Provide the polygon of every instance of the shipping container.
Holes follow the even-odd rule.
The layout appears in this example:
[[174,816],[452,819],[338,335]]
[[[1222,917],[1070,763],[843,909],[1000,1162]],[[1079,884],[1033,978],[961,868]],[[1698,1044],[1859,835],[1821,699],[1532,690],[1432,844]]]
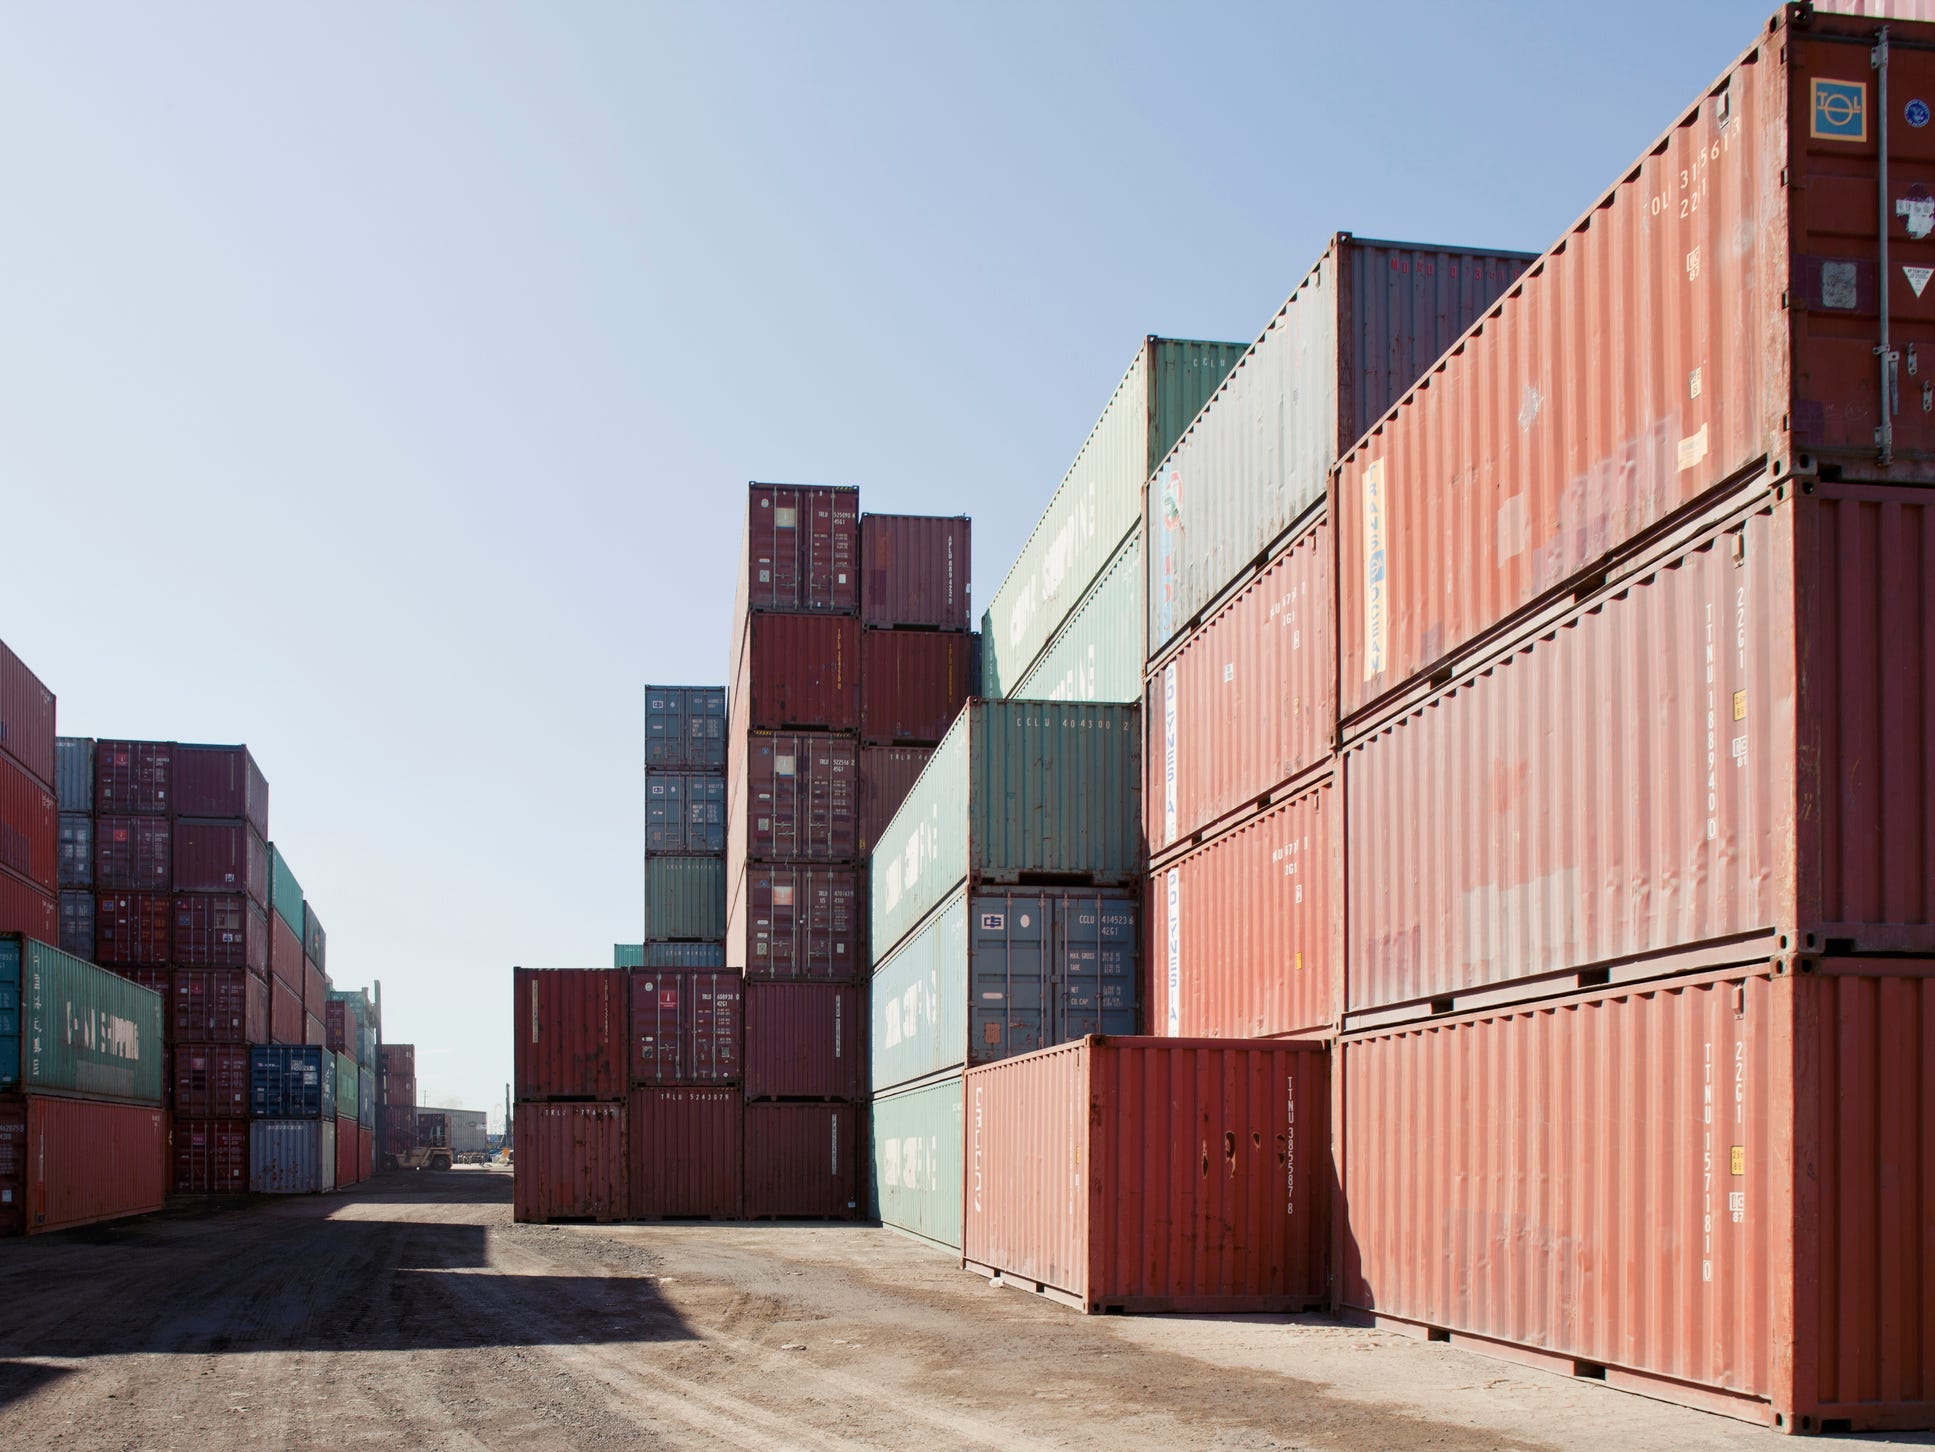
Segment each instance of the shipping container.
[[969,1071],[965,1081],[967,1139],[964,1262],[981,1273],[1092,1312],[1296,1312],[1328,1302],[1328,1054],[1321,1046],[1283,1042],[1153,1038],[1091,1038]]
[[59,827],[54,793],[5,755],[0,753],[0,866],[12,871],[50,893],[59,887]]
[[302,1044],[327,1048],[328,1041],[326,1021],[312,1012],[305,1005]]
[[257,893],[251,894],[287,925],[299,944],[304,930],[303,908],[304,896],[299,883],[277,845],[272,842],[267,845],[267,896]]
[[858,853],[858,746],[853,737],[821,733],[755,733],[733,737],[734,769],[729,772],[728,861],[735,869],[744,862],[854,862]]
[[1276,789],[1331,758],[1334,746],[1336,650],[1330,527],[1326,515],[1321,517],[1151,671],[1147,689],[1147,836],[1152,856],[1197,839],[1213,825],[1263,803]]
[[1154,1033],[1183,1037],[1254,1038],[1328,1033],[1337,1027],[1342,1011],[1341,926],[1343,900],[1340,790],[1333,774],[1327,774],[1236,824],[1152,875],[1145,1001],[1149,1007],[1147,1026]]
[[172,807],[172,744],[164,742],[98,740],[94,753],[95,769],[94,810],[97,815],[134,814],[168,815]]
[[962,1242],[965,1135],[963,1116],[963,1078],[957,1073],[937,1082],[877,1097],[870,1104],[872,1212],[881,1222],[959,1252]]
[[1342,1040],[1342,1301],[1345,1307],[1493,1349],[1510,1347],[1550,1368],[1800,1432],[1927,1426],[1935,1419],[1935,1377],[1926,1249],[1935,1130],[1926,1066],[1935,1055],[1935,961],[1784,957],[1726,971],[1488,1011]]
[[112,966],[159,966],[169,963],[172,937],[171,895],[164,893],[97,893],[95,943],[98,962]]
[[56,741],[54,792],[61,812],[91,815],[94,811],[95,741],[91,738],[58,737]]
[[323,1047],[258,1045],[250,1047],[250,1088],[249,1115],[254,1118],[285,1119],[317,1118],[325,1114],[334,1116],[337,1092],[335,1055]]
[[305,1014],[321,1021],[325,1019],[327,998],[330,987],[330,980],[320,967],[305,954],[303,962],[303,983],[302,998]]
[[61,936],[56,896],[0,867],[0,932],[22,932],[45,942]]
[[866,954],[859,872],[850,868],[748,866],[734,894],[734,907],[728,923],[727,958],[750,977],[847,982],[863,976]]
[[326,970],[326,932],[311,903],[305,899],[303,906],[303,922],[302,937],[305,956],[312,961],[319,970]]
[[[92,891],[61,891],[58,901],[58,943],[62,950],[88,961],[96,961],[95,940],[96,903]],[[7,930],[4,923],[0,921],[0,931]]]
[[302,1045],[306,1038],[305,1018],[300,985],[292,987],[281,979],[272,977],[269,982],[270,1012],[270,1042],[280,1045]]
[[645,849],[648,854],[724,854],[726,844],[726,781],[723,771],[692,773],[677,771],[654,771],[645,776]]
[[269,913],[267,919],[269,934],[269,952],[268,965],[270,976],[290,989],[300,1001],[303,991],[304,960],[299,935],[281,914]]
[[976,700],[961,713],[877,845],[871,865],[872,942],[876,958],[899,942],[965,880],[1016,882],[1034,874],[1081,875],[1093,883],[1134,883],[1143,862],[1139,706]]
[[969,1064],[980,1064],[1091,1034],[1130,1034],[1137,1029],[1137,891],[1044,887],[960,889],[876,969],[872,981],[871,1086],[875,1094]]
[[1409,681],[1430,674],[1539,601],[1592,586],[1635,540],[1749,477],[1935,482],[1935,413],[1923,407],[1915,350],[1935,346],[1935,321],[1918,285],[1922,198],[1935,179],[1935,139],[1867,98],[1882,84],[1908,99],[1935,92],[1935,29],[1900,24],[1881,74],[1871,64],[1875,26],[1798,9],[1779,11],[1754,46],[1702,93],[1529,271],[1519,285],[1342,462],[1337,481],[1344,716],[1354,717]]
[[741,1216],[744,1138],[744,1104],[737,1088],[635,1088],[630,1094],[628,1112],[630,1218],[644,1220],[690,1218],[732,1220]]
[[[174,888],[186,892],[243,893],[253,901],[266,904],[270,886],[268,846],[248,822],[238,819],[206,819],[179,817],[173,823]],[[301,930],[301,914],[298,900],[294,926],[299,941]]]
[[259,837],[266,839],[268,828],[268,783],[245,745],[204,745],[177,743],[173,749],[172,811],[182,817],[245,820]]
[[332,1050],[335,1059],[334,1080],[334,1092],[335,1112],[338,1119],[353,1125],[357,1122],[359,1107],[359,1084],[358,1067],[353,1057],[345,1053]]
[[850,1104],[764,1102],[748,1103],[744,1110],[745,1136],[744,1213],[750,1219],[852,1220],[859,1218],[859,1185],[857,1171],[857,1110]]
[[261,1194],[307,1194],[331,1192],[337,1188],[337,1121],[333,1116],[292,1119],[257,1119],[250,1123],[250,1192]]
[[966,633],[868,629],[861,631],[860,726],[862,741],[874,745],[937,743],[974,690],[974,644]]
[[357,1135],[358,1171],[359,1183],[370,1180],[375,1172],[375,1150],[376,1130],[370,1124],[359,1125]]
[[857,851],[861,858],[867,857],[933,755],[934,748],[923,746],[883,746],[862,744],[858,755],[859,795]]
[[167,1115],[158,1107],[51,1096],[0,1094],[0,1236],[48,1232],[162,1210],[169,1181]]
[[646,856],[644,870],[645,933],[648,940],[722,940],[726,930],[726,895],[724,858],[716,856]]
[[94,860],[95,819],[85,814],[62,812],[58,818],[58,859],[57,880],[61,889],[90,888],[94,885]]
[[626,1104],[622,1099],[615,1103],[518,1103],[515,1108],[514,1218],[519,1222],[542,1223],[563,1220],[615,1221],[628,1218],[628,1166],[626,1150]]
[[271,1034],[270,996],[267,982],[245,969],[233,968],[198,969],[176,968],[171,975],[171,1040],[177,1047],[189,1043],[259,1044],[269,1042]]
[[719,771],[725,769],[727,726],[726,692],[724,687],[645,686],[645,770],[672,769]]
[[57,1093],[156,1105],[163,1103],[163,1002],[159,995],[116,974],[21,934],[0,935],[0,1092]]
[[745,987],[738,970],[669,971],[643,968],[630,971],[630,1083],[637,1085],[700,1085],[737,1083],[741,1077],[741,1030]]
[[335,1051],[348,1053],[358,1065],[368,1065],[374,1062],[378,1034],[374,1006],[366,991],[330,988],[325,1003],[325,1021],[328,1031],[328,1045]]
[[99,889],[107,891],[169,892],[175,882],[172,848],[175,826],[168,818],[137,815],[120,815],[95,818],[92,836],[94,847],[93,881]]
[[1144,483],[1244,352],[1243,344],[1149,338],[1142,341],[1108,404],[1030,534],[983,617],[981,694],[994,698],[1011,695],[1079,601],[1141,520]]
[[380,1047],[380,1064],[384,1074],[414,1080],[416,1067],[415,1048],[413,1044],[388,1043]]
[[859,609],[859,489],[848,486],[811,486],[750,483],[745,540],[740,558],[731,647],[732,677],[738,676],[738,655],[747,613],[776,611],[854,614]]
[[726,951],[724,942],[657,941],[638,945],[619,945],[626,951],[622,956],[628,960],[614,964],[621,967],[684,968],[722,968],[726,966]]
[[373,1069],[366,1066],[358,1068],[358,1125],[364,1129],[374,1128],[376,1114],[375,1075]]
[[745,984],[745,1091],[748,1099],[805,1099],[852,1100],[861,1096],[866,1048],[860,989],[848,984],[752,981]]
[[971,524],[968,518],[876,514],[868,513],[861,518],[861,615],[865,625],[881,627],[921,627],[966,632],[973,628],[970,600]]
[[1137,528],[1114,555],[1025,676],[1010,691],[1012,698],[1133,703],[1141,699],[1144,673],[1144,598],[1145,586],[1143,532]]
[[335,1120],[335,1189],[339,1191],[347,1190],[360,1181],[360,1167],[358,1163],[358,1128],[353,1114],[343,1115],[339,1113]]
[[56,722],[55,696],[4,642],[0,642],[0,749],[51,794],[55,786]]
[[168,1135],[173,1154],[172,1192],[178,1194],[245,1194],[249,1187],[249,1121],[245,1118],[193,1119],[174,1117]]
[[173,962],[183,966],[244,967],[261,976],[269,973],[269,917],[265,910],[243,894],[184,893],[175,895],[171,901]]
[[730,731],[738,736],[752,730],[809,730],[854,731],[860,727],[861,627],[855,617],[814,614],[758,614],[747,621],[747,638],[738,658],[729,701]]
[[514,970],[515,1012],[515,1097],[521,1101],[581,1099],[622,1100],[627,1084],[627,973],[615,969],[536,969],[519,967]]
[[613,966],[619,969],[646,966],[645,944],[614,944]]
[[242,1043],[220,1044],[185,1042],[174,1045],[171,1057],[172,1097],[169,1104],[176,1115],[188,1118],[234,1118],[248,1116],[250,1109],[252,1047]]

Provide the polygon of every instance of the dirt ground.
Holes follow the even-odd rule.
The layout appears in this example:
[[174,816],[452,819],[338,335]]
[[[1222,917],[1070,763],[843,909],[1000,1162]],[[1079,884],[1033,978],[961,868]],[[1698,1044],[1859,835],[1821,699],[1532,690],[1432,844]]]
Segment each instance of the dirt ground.
[[178,1210],[130,1224],[0,1243],[0,1446],[10,1449],[398,1448],[403,1449],[843,1449],[1448,1448],[1607,1446],[1638,1449],[1773,1447],[1772,1432],[1447,1348],[1305,1318],[1087,1317],[958,1270],[942,1253],[892,1232],[864,1227],[718,1226],[533,1227],[511,1223],[509,1175],[484,1170],[384,1177],[345,1195]]

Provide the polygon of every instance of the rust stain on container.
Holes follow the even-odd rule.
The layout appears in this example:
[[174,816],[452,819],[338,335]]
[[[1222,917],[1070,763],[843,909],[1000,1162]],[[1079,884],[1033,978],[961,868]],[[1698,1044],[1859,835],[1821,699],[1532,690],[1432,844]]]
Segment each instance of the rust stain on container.
[[616,969],[519,969],[514,969],[515,1093],[518,1100],[621,1099],[627,1086],[627,975]]
[[[520,1103],[515,1106],[514,1218],[520,1222],[540,1223],[562,1220],[614,1221],[628,1218],[628,1168],[626,1148],[626,1103]],[[360,1149],[359,1136],[352,1130],[349,1141]]]
[[742,1210],[743,1097],[737,1088],[634,1088],[629,1100],[630,1217],[637,1219],[684,1218],[737,1219]]

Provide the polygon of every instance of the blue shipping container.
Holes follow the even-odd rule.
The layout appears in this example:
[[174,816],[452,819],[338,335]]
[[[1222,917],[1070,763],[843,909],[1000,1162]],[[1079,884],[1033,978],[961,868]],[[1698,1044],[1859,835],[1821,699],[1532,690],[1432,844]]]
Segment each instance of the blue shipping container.
[[335,1112],[335,1056],[323,1047],[311,1045],[258,1045],[250,1048],[250,1117],[268,1119],[315,1119]]

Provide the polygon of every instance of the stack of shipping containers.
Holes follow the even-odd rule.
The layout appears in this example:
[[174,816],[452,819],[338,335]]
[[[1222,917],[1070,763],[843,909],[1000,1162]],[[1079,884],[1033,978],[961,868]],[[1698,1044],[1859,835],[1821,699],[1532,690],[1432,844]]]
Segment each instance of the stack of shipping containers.
[[621,1220],[629,1215],[627,1096],[629,1077],[629,970],[594,968],[534,969],[514,968],[514,1215],[518,1221]]
[[381,1043],[379,1047],[378,1136],[376,1168],[392,1168],[407,1155],[415,1146],[416,1070],[414,1045]]
[[327,1048],[337,1056],[337,1188],[346,1188],[367,1178],[373,1173],[377,1110],[378,1018],[375,1006],[366,990],[330,990],[326,995],[324,1025]]
[[256,1193],[279,1194],[320,1193],[338,1188],[338,1056],[321,1045],[259,1045],[249,1048],[249,1189]]
[[16,654],[0,641],[0,932],[20,932],[45,942],[58,941],[57,898],[68,846],[57,827],[55,697]]

